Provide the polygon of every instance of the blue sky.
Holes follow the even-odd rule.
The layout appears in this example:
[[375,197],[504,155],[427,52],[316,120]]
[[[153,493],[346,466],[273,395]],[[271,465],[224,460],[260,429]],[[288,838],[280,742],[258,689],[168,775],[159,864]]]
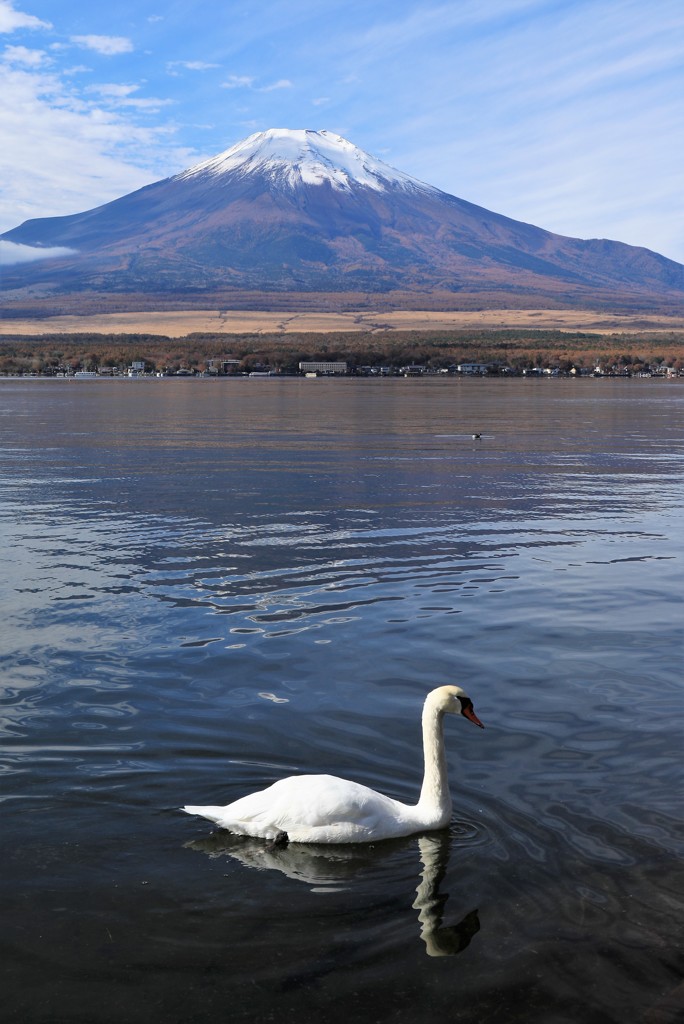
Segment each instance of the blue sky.
[[679,0],[365,0],[125,0],[97,5],[89,0],[0,0],[0,232],[31,218],[84,211],[223,151],[252,132],[272,127],[329,129],[406,173],[491,210],[574,237],[605,237],[645,246],[684,263],[684,4]]

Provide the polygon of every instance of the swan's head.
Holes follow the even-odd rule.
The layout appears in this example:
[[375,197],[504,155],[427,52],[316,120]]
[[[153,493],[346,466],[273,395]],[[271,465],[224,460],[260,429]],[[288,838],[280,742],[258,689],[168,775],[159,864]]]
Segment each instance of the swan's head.
[[433,690],[428,697],[428,701],[436,703],[437,709],[443,713],[460,714],[479,727],[484,729],[484,726],[475,713],[472,701],[461,687],[453,685],[446,685]]

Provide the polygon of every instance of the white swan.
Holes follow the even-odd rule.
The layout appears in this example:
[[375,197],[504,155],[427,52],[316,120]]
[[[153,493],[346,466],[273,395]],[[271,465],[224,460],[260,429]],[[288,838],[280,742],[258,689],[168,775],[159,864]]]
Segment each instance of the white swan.
[[474,711],[471,700],[460,687],[448,685],[431,691],[425,701],[422,717],[424,757],[424,778],[417,805],[406,805],[360,784],[327,775],[309,775],[288,777],[278,781],[266,789],[246,796],[226,806],[184,806],[185,813],[202,816],[233,833],[280,842],[311,843],[360,843],[392,838],[444,827],[450,819],[452,805],[449,791],[443,735],[443,718],[446,713],[461,714],[480,727],[484,728]]

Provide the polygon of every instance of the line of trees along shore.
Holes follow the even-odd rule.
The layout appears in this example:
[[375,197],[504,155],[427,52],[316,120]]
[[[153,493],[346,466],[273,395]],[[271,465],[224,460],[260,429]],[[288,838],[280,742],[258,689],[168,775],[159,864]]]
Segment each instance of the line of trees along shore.
[[396,369],[409,364],[437,370],[464,363],[494,364],[520,372],[530,368],[569,370],[599,367],[605,371],[636,373],[666,365],[678,371],[684,369],[684,332],[617,334],[520,330],[488,331],[426,331],[282,334],[191,334],[180,339],[148,334],[46,334],[38,336],[5,335],[0,338],[0,375],[31,374],[49,375],[82,370],[122,369],[141,361],[149,372],[176,372],[181,369],[199,373],[226,360],[233,360],[232,369],[243,373],[266,367],[277,372],[296,373],[301,361],[346,361],[351,373],[372,365]]

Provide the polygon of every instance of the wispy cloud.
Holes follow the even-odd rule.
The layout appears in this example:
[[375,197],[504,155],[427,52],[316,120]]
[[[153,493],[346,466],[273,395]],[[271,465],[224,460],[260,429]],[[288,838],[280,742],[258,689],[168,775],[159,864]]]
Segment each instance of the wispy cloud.
[[252,76],[232,74],[221,85],[222,88],[229,89],[248,89],[260,93],[268,93],[293,88],[293,83],[289,79],[283,78],[267,84],[261,85],[258,84],[258,79]]
[[141,110],[156,111],[163,107],[173,104],[170,99],[162,99],[154,97],[141,97],[134,95],[141,87],[136,84],[108,83],[97,83],[86,87],[85,94],[90,95],[97,95],[103,101],[117,107],[134,107]]
[[221,85],[221,87],[227,89],[252,88],[255,80],[252,76],[236,75],[232,74]]
[[4,240],[0,240],[0,265],[8,266],[51,258],[70,255],[78,251],[67,247],[33,247]]
[[139,86],[134,84],[108,83],[100,83],[87,86],[86,93],[95,93],[101,96],[119,99],[127,98],[139,89]]
[[49,57],[45,51],[28,48],[24,46],[7,46],[2,54],[2,60],[8,63],[28,67],[37,68],[49,61]]
[[105,56],[112,56],[130,52],[134,49],[133,44],[130,39],[120,36],[90,35],[77,35],[69,37],[74,44],[83,48],[88,49]]
[[293,88],[293,83],[288,79],[280,79],[275,82],[261,87],[259,91],[266,93],[275,91],[277,90]]
[[[51,71],[27,69],[0,63],[0,94],[4,97],[0,109],[0,180],[4,181],[0,200],[0,231],[14,227],[28,218],[75,213],[118,197],[187,166],[197,159],[196,151],[175,145],[173,127],[164,123],[137,124],[137,108],[128,105],[136,101],[132,86],[119,87],[105,105],[102,95],[74,88],[70,82]],[[147,122],[150,112],[142,111]]]
[[167,62],[166,67],[170,74],[178,74],[178,69],[201,72],[219,68],[219,64],[196,60],[175,60]]
[[42,20],[32,15],[17,11],[9,0],[0,0],[0,32],[7,33],[22,29],[52,29],[51,23]]

